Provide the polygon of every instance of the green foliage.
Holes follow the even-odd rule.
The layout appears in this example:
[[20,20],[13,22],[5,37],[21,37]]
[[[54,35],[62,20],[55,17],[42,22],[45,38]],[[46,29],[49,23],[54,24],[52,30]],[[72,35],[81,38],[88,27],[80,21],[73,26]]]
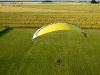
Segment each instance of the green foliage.
[[[31,38],[36,29],[11,29],[13,30],[9,30],[9,32],[4,34],[2,37],[0,33],[0,75],[100,75],[100,59],[99,61],[100,55],[100,30],[98,29],[86,29],[87,37],[85,38],[82,33],[73,31],[60,31],[47,34],[44,35],[37,38],[36,38],[32,43]],[[55,67],[55,61],[60,58],[64,66],[58,65]]]
[[6,27],[0,27],[0,32],[2,32],[8,28]]

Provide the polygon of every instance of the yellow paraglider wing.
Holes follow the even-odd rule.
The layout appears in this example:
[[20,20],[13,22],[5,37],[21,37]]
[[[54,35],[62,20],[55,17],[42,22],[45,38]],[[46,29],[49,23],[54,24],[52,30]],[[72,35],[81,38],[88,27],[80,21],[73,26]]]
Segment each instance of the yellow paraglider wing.
[[35,40],[33,39],[39,36],[50,32],[62,30],[75,30],[81,32],[85,35],[85,33],[83,29],[82,29],[78,26],[74,24],[68,23],[63,23],[57,22],[59,23],[55,23],[48,25],[44,26],[37,30],[33,36],[32,40]]

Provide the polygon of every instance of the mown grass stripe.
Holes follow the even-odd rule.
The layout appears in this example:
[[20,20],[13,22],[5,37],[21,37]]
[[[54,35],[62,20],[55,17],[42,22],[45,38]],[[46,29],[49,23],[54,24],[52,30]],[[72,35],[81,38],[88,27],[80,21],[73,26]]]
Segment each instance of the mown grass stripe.
[[[51,33],[41,36],[34,40],[34,42],[31,41],[31,38],[36,29],[13,29],[11,30],[0,37],[0,74],[3,75],[8,75],[6,74],[12,75],[16,74],[17,75],[23,75],[21,74],[28,75],[50,75],[62,75],[60,74],[67,75],[99,75],[100,73],[99,66],[100,68],[100,63],[99,59],[100,55],[99,49],[100,51],[99,45],[100,37],[98,33],[100,30],[88,29],[85,30],[88,35],[88,37],[84,38],[85,37],[81,33],[73,31],[60,31]],[[60,58],[63,63],[63,66],[59,66],[58,64],[55,68],[55,61]]]

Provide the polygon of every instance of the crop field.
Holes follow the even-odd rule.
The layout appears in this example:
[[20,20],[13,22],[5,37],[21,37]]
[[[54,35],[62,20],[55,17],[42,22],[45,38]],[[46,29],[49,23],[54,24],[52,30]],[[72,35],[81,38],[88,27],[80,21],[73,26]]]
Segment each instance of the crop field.
[[33,28],[40,27],[44,25],[49,24],[53,22],[71,22],[77,24],[83,28],[89,28],[96,29],[100,29],[100,13],[98,12],[16,12],[18,13],[14,12],[8,12],[8,13],[6,12],[2,13],[1,11],[0,16],[1,14],[0,19],[1,17],[0,22],[0,23],[2,26],[6,26],[16,28],[16,27],[19,28],[31,28],[31,27]]
[[[29,2],[25,3],[20,7],[2,6],[1,5],[0,12],[0,75],[100,75],[100,4],[95,4],[95,5],[88,3],[37,3],[33,3]],[[81,32],[73,31],[72,30],[62,31],[52,32],[48,34],[46,34],[37,38],[33,41],[31,39],[36,30],[40,27],[44,25],[52,23],[53,22],[71,22],[77,24],[82,27],[85,31],[87,35],[86,39]],[[62,65],[55,65],[57,59],[61,59]]]
[[[0,75],[99,75],[100,73],[100,59],[99,61],[100,55],[100,30],[98,29],[88,29],[84,30],[87,32],[87,37],[85,38],[82,33],[78,32],[70,31],[61,31],[55,32],[39,37],[32,42],[31,39],[32,35],[36,29],[10,29],[0,34]],[[61,65],[57,65],[55,68],[55,61],[60,58],[63,64],[61,67]],[[71,34],[73,35],[70,35]]]
[[77,24],[83,28],[85,28],[90,29],[88,28],[96,29],[100,29],[100,4],[95,5],[88,3],[48,3],[50,4],[46,3],[25,3],[20,7],[16,7],[6,6],[2,6],[2,8],[0,8],[0,25],[5,26],[16,28],[35,28],[40,27],[44,25],[49,24],[53,22],[71,22]]

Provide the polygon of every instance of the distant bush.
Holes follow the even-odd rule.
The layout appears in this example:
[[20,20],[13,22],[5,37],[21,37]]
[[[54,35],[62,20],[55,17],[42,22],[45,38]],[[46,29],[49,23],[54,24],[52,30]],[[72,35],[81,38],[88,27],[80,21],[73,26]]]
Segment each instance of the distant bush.
[[94,0],[92,0],[91,3],[94,4],[98,4],[100,3]]
[[53,2],[51,1],[41,1],[44,2]]

